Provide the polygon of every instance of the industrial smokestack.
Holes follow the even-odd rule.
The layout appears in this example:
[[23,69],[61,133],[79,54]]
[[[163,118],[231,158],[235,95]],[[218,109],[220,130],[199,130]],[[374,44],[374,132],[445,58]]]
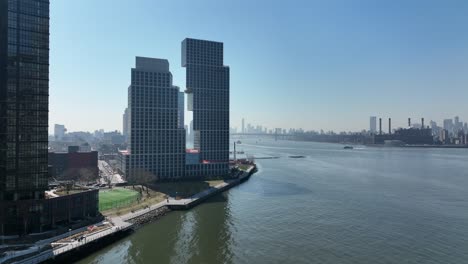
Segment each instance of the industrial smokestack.
[[424,118],[421,118],[421,125],[422,123],[421,128],[424,129],[425,128],[424,123]]
[[408,127],[411,127],[411,118],[408,118]]
[[389,118],[388,121],[388,130],[389,132],[387,133],[391,134],[391,118]]
[[382,118],[379,118],[379,133],[381,136],[382,132]]

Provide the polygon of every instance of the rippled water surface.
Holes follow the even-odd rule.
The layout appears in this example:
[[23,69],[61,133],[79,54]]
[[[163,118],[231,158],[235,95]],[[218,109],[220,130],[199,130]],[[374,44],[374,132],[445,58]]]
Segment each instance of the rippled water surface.
[[[342,145],[269,140],[265,139],[245,139],[237,148],[257,157],[278,156],[280,158],[257,160],[260,170],[247,182],[189,211],[183,212],[173,212],[156,222],[145,226],[129,236],[83,259],[80,263],[377,263],[468,263],[468,149],[412,149],[363,147],[345,151]],[[305,158],[292,159],[289,155],[304,155]]]

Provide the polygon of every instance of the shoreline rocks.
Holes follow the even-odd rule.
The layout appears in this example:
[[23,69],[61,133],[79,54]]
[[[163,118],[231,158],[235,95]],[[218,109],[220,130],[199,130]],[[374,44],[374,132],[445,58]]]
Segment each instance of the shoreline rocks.
[[128,220],[128,222],[132,223],[136,229],[143,225],[157,220],[164,216],[171,211],[167,206],[163,206],[159,208],[148,212],[139,216],[137,216]]

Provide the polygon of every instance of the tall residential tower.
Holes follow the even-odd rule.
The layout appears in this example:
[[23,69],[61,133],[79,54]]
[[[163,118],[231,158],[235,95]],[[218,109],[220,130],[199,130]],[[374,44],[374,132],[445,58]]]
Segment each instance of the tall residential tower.
[[141,57],[136,57],[136,67],[131,70],[131,84],[128,91],[128,106],[130,117],[130,134],[129,149],[130,153],[128,181],[167,180],[177,179],[184,176],[185,162],[185,130],[179,126],[179,103],[179,88],[172,85],[172,75],[169,69],[169,64],[167,60]]
[[49,0],[0,0],[0,7],[0,201],[12,201],[43,198],[48,185],[48,115],[49,81]]
[[229,75],[229,67],[223,64],[223,43],[211,41],[192,39],[188,38],[182,41],[182,66],[186,68],[186,89],[189,111],[193,111],[194,148],[199,152],[199,161],[201,165],[187,168],[195,174],[198,173],[203,176],[226,175],[229,170],[229,92],[230,88]]

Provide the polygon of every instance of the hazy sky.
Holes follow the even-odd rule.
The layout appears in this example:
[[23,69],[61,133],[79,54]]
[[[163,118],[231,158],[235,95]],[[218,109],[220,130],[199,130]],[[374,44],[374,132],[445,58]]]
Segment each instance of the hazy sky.
[[135,55],[168,59],[174,78],[174,84],[185,88],[185,69],[180,66],[181,41],[187,37],[215,40],[225,43],[225,64],[231,67],[231,125],[239,128],[242,116],[248,122],[273,127],[300,127],[307,129],[359,130],[368,127],[369,115],[392,117],[394,127],[404,126],[407,117],[432,119],[441,122],[443,118],[458,115],[464,120],[468,118],[468,1],[420,1],[330,0],[316,1],[188,0],[184,1],[124,0],[52,0],[51,4],[50,85],[50,124],[65,124],[69,131],[102,129],[109,130],[122,129],[122,112],[127,104],[127,89],[130,82],[130,68],[134,66]]

